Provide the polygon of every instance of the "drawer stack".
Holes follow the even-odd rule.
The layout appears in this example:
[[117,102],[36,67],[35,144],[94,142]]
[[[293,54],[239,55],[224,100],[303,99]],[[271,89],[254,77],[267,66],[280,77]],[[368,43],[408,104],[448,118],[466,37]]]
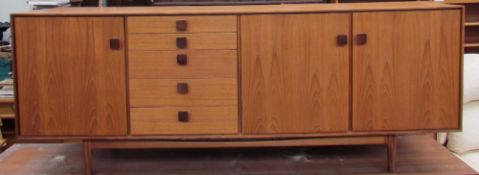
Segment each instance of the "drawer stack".
[[237,16],[168,16],[164,17],[127,17],[128,44],[130,109],[131,135],[189,134],[229,134],[238,132],[238,93],[237,66],[238,62],[237,49]]

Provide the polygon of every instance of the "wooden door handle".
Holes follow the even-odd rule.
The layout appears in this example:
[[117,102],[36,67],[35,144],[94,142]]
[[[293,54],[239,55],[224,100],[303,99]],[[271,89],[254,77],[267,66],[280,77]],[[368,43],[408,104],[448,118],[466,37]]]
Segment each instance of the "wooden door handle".
[[178,114],[178,121],[181,122],[188,122],[189,120],[189,113],[186,111],[179,111]]
[[186,83],[178,83],[177,86],[177,92],[180,94],[187,94],[189,90],[188,84]]
[[363,34],[365,33],[361,34],[358,34],[356,38],[356,41],[357,45],[365,45],[367,42],[367,34]]
[[348,44],[348,36],[346,35],[338,35],[337,38],[337,45],[340,46],[344,46]]
[[115,50],[120,50],[121,44],[120,39],[118,38],[111,38],[109,42],[110,48],[110,49]]
[[181,54],[177,55],[177,64],[183,66],[187,65],[188,63],[188,58],[186,54]]
[[176,40],[176,44],[177,48],[182,49],[188,48],[187,47],[187,38],[185,37],[177,37]]
[[176,30],[179,31],[186,31],[187,29],[187,21],[185,20],[177,20],[176,23]]

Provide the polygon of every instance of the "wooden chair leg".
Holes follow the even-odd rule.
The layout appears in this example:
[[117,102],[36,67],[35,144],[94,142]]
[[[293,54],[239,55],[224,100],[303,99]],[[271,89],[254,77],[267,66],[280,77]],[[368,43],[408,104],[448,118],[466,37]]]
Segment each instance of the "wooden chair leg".
[[391,136],[387,136],[387,147],[388,165],[388,171],[390,172],[394,172],[396,168],[395,162],[396,160],[396,150],[397,152],[396,136],[394,135],[389,135]]
[[84,161],[84,167],[85,175],[92,175],[92,153],[91,142],[87,141],[86,141],[84,142],[83,143]]

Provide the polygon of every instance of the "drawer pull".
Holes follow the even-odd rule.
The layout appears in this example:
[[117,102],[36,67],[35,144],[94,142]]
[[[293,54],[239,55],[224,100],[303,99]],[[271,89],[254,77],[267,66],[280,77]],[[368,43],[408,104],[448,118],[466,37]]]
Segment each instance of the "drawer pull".
[[187,29],[187,21],[185,20],[177,20],[176,23],[176,30],[179,31],[186,31]]
[[177,38],[176,39],[176,44],[177,48],[182,49],[188,48],[187,47],[187,38],[185,37],[179,37]]
[[177,86],[177,92],[180,94],[187,94],[189,90],[188,85],[187,83],[178,83]]
[[119,38],[111,38],[109,42],[110,48],[110,49],[115,50],[120,50],[120,43],[121,45],[120,40]]
[[367,42],[367,34],[358,34],[356,40],[357,38],[357,44],[360,45],[365,45]]
[[348,39],[347,35],[338,35],[337,38],[337,44],[338,46],[342,46],[347,45],[348,41]]
[[178,112],[178,121],[181,122],[188,122],[189,120],[189,113],[186,111],[182,111]]
[[187,55],[183,54],[179,54],[178,56],[177,54],[177,64],[183,66],[187,65],[188,63],[188,59]]

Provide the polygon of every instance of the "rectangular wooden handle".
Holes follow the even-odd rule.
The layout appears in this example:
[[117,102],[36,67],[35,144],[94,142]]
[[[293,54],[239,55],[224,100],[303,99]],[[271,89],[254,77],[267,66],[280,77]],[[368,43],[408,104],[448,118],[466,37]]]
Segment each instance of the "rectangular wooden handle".
[[177,20],[176,23],[176,30],[179,31],[186,31],[187,29],[187,21],[185,20]]
[[340,46],[344,46],[348,44],[348,39],[347,35],[338,35],[337,38],[337,45]]
[[357,45],[365,45],[367,42],[367,34],[363,34],[365,33],[361,34],[358,34],[356,38],[356,41]]
[[185,37],[179,37],[177,38],[176,39],[176,44],[177,48],[182,49],[188,48],[187,47],[187,38]]
[[189,120],[189,113],[186,111],[179,111],[178,114],[178,121],[181,122],[188,122]]
[[180,94],[187,94],[189,90],[188,84],[186,83],[178,83],[177,86],[177,92]]
[[181,54],[177,55],[177,64],[183,66],[187,65],[188,63],[188,58],[186,54]]
[[115,50],[120,50],[121,44],[120,39],[118,38],[111,38],[109,42],[110,48],[110,49]]

